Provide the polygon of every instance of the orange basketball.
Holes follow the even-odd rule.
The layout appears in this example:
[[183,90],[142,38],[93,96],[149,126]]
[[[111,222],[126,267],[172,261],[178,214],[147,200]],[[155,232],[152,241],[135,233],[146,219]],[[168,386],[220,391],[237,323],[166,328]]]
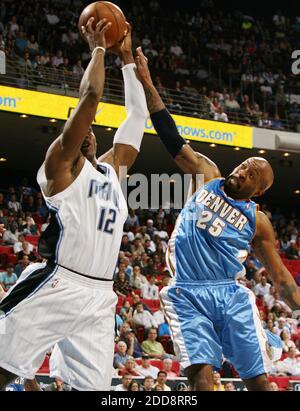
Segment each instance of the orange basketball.
[[113,23],[106,33],[105,36],[107,44],[107,48],[111,47],[122,40],[125,32],[127,28],[126,23],[126,19],[122,11],[119,7],[112,3],[107,1],[97,1],[87,6],[82,12],[79,19],[78,27],[82,36],[81,26],[85,26],[88,22],[89,18],[94,17],[94,21],[92,26],[95,30],[96,25],[101,19],[106,18],[108,22]]

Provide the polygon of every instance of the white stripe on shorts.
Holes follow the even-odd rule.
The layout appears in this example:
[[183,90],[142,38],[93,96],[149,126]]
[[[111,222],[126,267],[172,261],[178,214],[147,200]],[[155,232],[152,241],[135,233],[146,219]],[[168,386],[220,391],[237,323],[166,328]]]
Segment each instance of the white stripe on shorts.
[[173,306],[173,304],[168,294],[168,290],[172,287],[164,287],[160,293],[160,297],[165,314],[169,324],[173,342],[175,354],[180,360],[180,366],[184,369],[191,365],[187,352],[185,343],[184,338],[181,331],[180,325],[180,321],[176,312]]

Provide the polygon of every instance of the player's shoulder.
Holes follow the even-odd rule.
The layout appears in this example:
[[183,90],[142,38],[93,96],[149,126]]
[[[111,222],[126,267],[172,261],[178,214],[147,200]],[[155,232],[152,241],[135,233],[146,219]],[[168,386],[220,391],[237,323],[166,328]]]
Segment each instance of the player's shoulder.
[[269,237],[272,232],[273,234],[273,228],[271,223],[267,215],[261,211],[257,211],[256,224],[256,237],[262,237],[266,238]]

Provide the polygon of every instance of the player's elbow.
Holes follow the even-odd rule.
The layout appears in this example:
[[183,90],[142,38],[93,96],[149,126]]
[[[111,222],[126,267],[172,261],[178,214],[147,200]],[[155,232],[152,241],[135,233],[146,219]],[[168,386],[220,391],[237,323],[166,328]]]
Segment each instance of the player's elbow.
[[97,102],[100,98],[101,92],[101,90],[99,90],[95,87],[91,85],[90,85],[82,92],[81,99],[82,99],[93,102]]

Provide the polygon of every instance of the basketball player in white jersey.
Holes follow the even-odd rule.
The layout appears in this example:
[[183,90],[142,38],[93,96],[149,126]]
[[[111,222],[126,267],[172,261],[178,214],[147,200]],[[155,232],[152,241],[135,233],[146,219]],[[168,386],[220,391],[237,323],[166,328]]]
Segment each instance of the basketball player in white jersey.
[[103,90],[105,77],[104,60],[106,43],[105,34],[110,25],[104,18],[93,31],[91,18],[82,30],[92,51],[92,58],[81,81],[78,105],[66,123],[62,133],[49,148],[45,160],[38,173],[37,179],[51,214],[51,223],[40,239],[39,254],[47,259],[47,263],[30,265],[17,283],[0,302],[0,325],[5,332],[0,339],[0,389],[18,376],[33,379],[47,352],[54,346],[50,364],[51,376],[62,379],[76,390],[109,390],[113,363],[114,341],[114,319],[117,297],[112,288],[112,279],[117,260],[123,232],[123,225],[127,217],[127,205],[121,190],[119,167],[132,165],[139,151],[148,112],[143,87],[136,77],[134,60],[132,55],[130,26],[124,40],[118,48],[124,64],[123,71],[127,117],[115,135],[113,148],[96,160],[96,140],[91,128]]

